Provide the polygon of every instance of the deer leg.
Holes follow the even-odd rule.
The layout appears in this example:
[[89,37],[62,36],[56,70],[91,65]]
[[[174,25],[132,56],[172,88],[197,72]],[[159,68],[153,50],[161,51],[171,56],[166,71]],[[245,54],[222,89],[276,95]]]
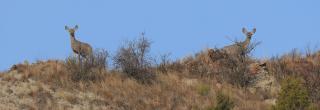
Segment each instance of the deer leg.
[[79,67],[81,65],[81,61],[80,56],[78,53],[78,57]]
[[80,55],[78,53],[78,59],[80,65],[81,63]]

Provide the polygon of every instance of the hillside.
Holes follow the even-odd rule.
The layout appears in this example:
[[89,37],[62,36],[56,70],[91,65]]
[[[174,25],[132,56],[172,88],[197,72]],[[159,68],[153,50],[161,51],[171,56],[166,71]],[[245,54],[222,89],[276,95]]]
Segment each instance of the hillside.
[[123,46],[112,59],[115,65],[115,68],[107,68],[106,60],[108,59],[108,54],[104,51],[96,52],[92,59],[82,59],[81,63],[77,62],[77,57],[70,57],[65,60],[58,60],[38,61],[33,63],[25,62],[21,64],[13,65],[11,69],[0,74],[0,110],[7,110],[80,110],[167,110],[210,110],[215,108],[219,102],[217,99],[218,94],[221,93],[231,100],[234,110],[270,110],[277,102],[278,95],[281,90],[280,86],[283,79],[291,76],[295,76],[301,78],[304,86],[308,92],[308,98],[313,108],[320,107],[320,52],[302,54],[295,51],[291,53],[269,59],[255,59],[249,56],[243,58],[226,56],[213,49],[206,49],[192,56],[188,56],[176,61],[169,60],[166,56],[162,56],[158,63],[153,63],[143,54],[138,54],[142,56],[134,56],[129,52],[139,52],[137,51],[127,51],[131,49],[135,50],[141,48],[136,46],[129,47]]

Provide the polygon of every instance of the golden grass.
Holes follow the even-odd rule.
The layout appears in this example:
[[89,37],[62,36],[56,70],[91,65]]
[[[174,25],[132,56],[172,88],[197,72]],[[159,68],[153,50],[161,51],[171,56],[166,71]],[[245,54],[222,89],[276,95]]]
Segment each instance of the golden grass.
[[[40,109],[38,108],[50,109],[50,107],[55,106],[58,100],[64,100],[71,104],[71,105],[55,108],[58,109],[65,109],[72,105],[82,104],[88,100],[90,108],[103,109],[110,108],[118,109],[151,110],[155,109],[166,110],[170,109],[181,110],[187,109],[196,110],[203,110],[215,106],[216,92],[221,91],[230,97],[235,103],[235,110],[269,110],[272,105],[260,97],[264,93],[258,92],[255,94],[250,93],[247,89],[241,88],[224,82],[218,81],[213,77],[202,77],[191,75],[186,71],[175,71],[174,66],[165,74],[157,73],[156,78],[152,84],[141,84],[133,78],[128,77],[121,73],[116,71],[107,71],[105,70],[101,72],[100,80],[96,81],[80,81],[76,82],[72,80],[63,61],[53,60],[47,61],[39,61],[32,64],[26,63],[17,65],[5,74],[0,74],[0,77],[4,80],[10,82],[27,82],[32,79],[38,83],[40,88],[30,94],[34,101],[39,101],[33,105],[25,105],[32,109]],[[276,76],[278,71],[291,73],[293,71],[300,73],[311,72],[315,70],[314,67],[319,67],[320,55],[316,54],[316,55],[305,57],[301,56],[297,57],[285,56],[279,59],[267,61],[270,73]],[[185,64],[186,65],[196,60],[206,60],[202,63],[208,62],[208,59],[200,55],[200,58],[190,59],[186,59],[182,61],[181,65]],[[219,64],[212,64],[206,66],[212,66],[214,72],[214,67],[219,67]],[[45,85],[49,90],[43,89],[40,85]],[[285,68],[277,68],[281,63]],[[275,94],[267,97],[276,98]],[[49,91],[53,91],[55,93],[47,92]],[[251,71],[256,71],[255,69]]]
[[[25,65],[24,69],[18,73],[24,76],[20,79],[5,74],[0,76],[8,81],[27,81],[30,79],[47,86],[53,91],[57,91],[58,96],[72,104],[77,104],[82,103],[77,93],[92,93],[96,96],[90,101],[91,104],[95,104],[101,106],[113,106],[119,109],[134,109],[138,110],[145,109],[149,110],[152,109],[165,109],[163,110],[172,109],[180,110],[187,109],[206,109],[213,106],[215,103],[215,96],[217,91],[221,90],[228,94],[232,99],[236,100],[237,106],[243,106],[244,101],[243,90],[236,88],[229,84],[222,84],[222,88],[216,87],[216,82],[209,79],[190,78],[179,75],[180,73],[173,72],[166,74],[157,74],[157,78],[153,84],[149,85],[141,84],[133,78],[129,78],[120,73],[115,72],[111,73],[107,72],[103,79],[103,80],[95,82],[83,82],[85,81],[76,82],[72,81],[61,61],[41,61],[36,63]],[[40,108],[48,109],[54,105],[56,99],[52,98],[52,95],[41,88],[40,89],[31,93],[30,96],[34,97],[34,101],[41,101],[30,106],[34,108]],[[258,100],[254,100],[255,105],[263,105],[263,102]],[[241,107],[238,109],[248,109]],[[10,72],[16,71],[15,69]],[[263,110],[262,106],[260,110]]]

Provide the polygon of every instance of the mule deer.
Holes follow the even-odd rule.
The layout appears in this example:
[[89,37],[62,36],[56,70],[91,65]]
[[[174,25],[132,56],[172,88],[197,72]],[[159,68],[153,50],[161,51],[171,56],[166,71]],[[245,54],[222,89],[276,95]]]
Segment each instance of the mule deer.
[[253,35],[256,31],[256,28],[252,28],[254,29],[250,32],[248,32],[246,28],[242,28],[243,35],[244,33],[246,37],[245,41],[239,42],[235,42],[235,44],[223,47],[221,50],[225,52],[230,55],[243,55],[246,50],[248,47],[250,43],[250,41]]
[[78,28],[78,26],[77,24],[74,28],[70,28],[67,26],[65,26],[65,30],[67,30],[69,32],[71,41],[71,47],[74,53],[77,54],[78,54],[79,62],[80,60],[80,56],[86,58],[90,57],[92,54],[92,47],[87,43],[81,42],[75,38],[75,32]]

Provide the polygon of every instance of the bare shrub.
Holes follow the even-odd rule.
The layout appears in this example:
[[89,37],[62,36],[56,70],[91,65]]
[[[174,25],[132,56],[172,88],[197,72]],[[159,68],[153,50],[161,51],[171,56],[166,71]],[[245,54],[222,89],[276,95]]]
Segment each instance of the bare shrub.
[[223,66],[220,69],[219,67],[219,72],[218,79],[227,81],[228,82],[234,85],[237,85],[241,87],[246,87],[253,83],[254,79],[254,78],[252,75],[248,74],[249,72],[247,65],[251,64],[248,62],[250,61],[239,62],[241,61],[235,61],[231,59],[230,58],[230,57],[226,59],[225,60],[223,63],[219,63]]
[[163,73],[167,74],[170,68],[169,67],[171,63],[169,58],[170,54],[164,54],[160,56],[160,62],[157,66],[157,69],[162,73]]
[[[188,69],[193,69],[191,72],[193,71],[197,73],[203,73],[200,75],[205,77],[212,76],[216,77],[219,81],[226,81],[234,85],[237,85],[241,87],[246,87],[253,83],[255,78],[254,76],[249,74],[250,72],[248,65],[249,65],[254,62],[251,58],[251,52],[261,43],[259,42],[253,42],[245,48],[239,47],[241,49],[237,49],[237,53],[233,54],[229,54],[225,51],[218,49],[209,49],[206,53],[202,51],[202,54],[207,54],[207,56],[210,60],[209,65],[206,61],[202,61],[194,62],[193,65]],[[202,55],[198,55],[196,56],[200,56]]]
[[[166,64],[162,67],[165,67],[166,71],[171,71],[181,73],[185,71],[186,66],[179,61],[181,60],[176,60],[174,61],[170,61],[172,62],[168,61],[170,62]],[[158,67],[159,68],[162,66]]]
[[208,65],[208,62],[206,62],[206,56],[205,52],[201,52],[199,53],[198,53],[194,56],[186,57],[188,58],[184,59],[184,62],[186,66],[186,68],[190,75],[196,77],[213,77],[214,75],[212,68]]
[[253,42],[250,44],[245,48],[239,49],[238,53],[232,54],[230,54],[223,50],[215,48],[216,49],[209,49],[202,51],[198,53],[193,56],[190,56],[183,59],[181,63],[177,62],[174,62],[185,66],[181,66],[186,70],[188,74],[194,77],[209,78],[216,78],[219,82],[223,82],[225,81],[234,85],[236,85],[240,87],[246,87],[254,83],[256,78],[254,75],[250,74],[250,70],[249,65],[255,62],[255,60],[251,58],[251,53],[255,48],[257,46],[261,43],[259,42]]
[[77,57],[72,56],[68,57],[65,61],[65,65],[69,74],[70,74],[72,80],[77,81],[96,81],[101,79],[106,70],[107,64],[108,52],[104,50],[97,50],[93,55],[85,59],[81,58],[80,61],[79,61]]
[[128,41],[122,46],[121,46],[116,54],[113,59],[115,67],[120,70],[128,76],[134,78],[138,81],[142,83],[150,83],[155,77],[155,75],[150,68],[151,68],[151,63],[152,59],[149,55],[151,42],[147,39],[145,38],[143,33],[142,32],[142,37],[137,40]]

